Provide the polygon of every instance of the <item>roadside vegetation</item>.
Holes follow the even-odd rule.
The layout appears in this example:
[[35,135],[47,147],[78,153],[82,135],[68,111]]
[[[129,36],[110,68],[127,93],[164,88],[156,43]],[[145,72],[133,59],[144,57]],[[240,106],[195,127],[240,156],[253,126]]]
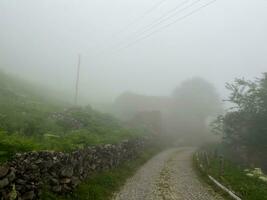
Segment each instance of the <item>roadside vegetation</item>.
[[222,141],[220,144],[212,145],[207,145],[201,149],[202,153],[199,160],[202,167],[198,168],[199,169],[204,168],[204,179],[210,183],[211,183],[207,178],[207,174],[212,176],[225,186],[236,193],[241,198],[245,200],[263,200],[267,199],[267,176],[265,175],[267,171],[267,123],[267,73],[264,73],[263,76],[253,81],[242,79],[237,79],[232,83],[228,83],[226,86],[230,93],[229,99],[227,100],[231,108],[226,111],[224,115],[219,116],[212,124],[212,128],[214,133],[222,136]]
[[228,101],[232,107],[223,115],[218,117],[218,118],[213,124],[213,131],[223,137],[223,145],[224,155],[234,162],[245,165],[259,167],[267,172],[267,102],[267,72],[263,76],[253,81],[242,79],[236,79],[232,84],[227,84],[227,89],[231,92]]
[[[209,151],[205,151],[205,154],[199,154],[199,160],[198,162],[195,155],[194,160],[197,168],[200,172],[202,179],[208,183],[214,186],[215,189],[224,195],[228,199],[232,199],[224,193],[208,179],[207,175],[210,175],[218,181],[223,185],[232,191],[243,200],[267,200],[267,182],[261,179],[264,175],[260,173],[250,173],[251,170],[247,169],[243,166],[237,164],[227,159],[222,158],[222,157],[217,155],[217,149],[214,154],[214,149],[209,149]],[[208,158],[208,164],[206,158],[206,154]],[[199,166],[201,163],[202,169]]]
[[43,150],[70,151],[92,145],[108,143],[116,143],[123,140],[141,136],[145,131],[141,128],[131,129],[127,127],[122,123],[113,117],[94,110],[89,106],[83,107],[74,107],[67,103],[58,101],[47,96],[33,87],[25,81],[0,73],[0,158],[0,162],[6,161],[16,153],[34,150]]
[[[80,107],[56,100],[40,92],[25,81],[0,73],[0,163],[10,160],[14,154],[32,151],[48,150],[68,152],[83,148],[87,146],[111,143],[118,143],[124,140],[151,135],[145,127],[139,126],[130,126],[107,114],[104,114],[92,109],[90,106]],[[65,196],[59,196],[50,192],[44,188],[43,192],[42,199],[47,200],[75,199],[80,200],[92,199],[99,200],[111,198],[112,194],[122,186],[128,177],[132,176],[139,167],[160,150],[159,144],[148,146],[135,160],[124,162],[117,168],[108,171],[96,172],[90,175],[88,179],[79,185],[72,193]]]

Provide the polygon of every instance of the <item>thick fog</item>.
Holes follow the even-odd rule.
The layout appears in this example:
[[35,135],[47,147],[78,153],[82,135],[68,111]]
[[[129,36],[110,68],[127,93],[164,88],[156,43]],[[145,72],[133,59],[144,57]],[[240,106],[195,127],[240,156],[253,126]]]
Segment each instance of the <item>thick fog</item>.
[[[74,93],[78,54],[81,54],[80,96],[91,102],[109,102],[125,91],[131,91],[141,94],[161,96],[170,95],[176,86],[186,79],[197,76],[202,77],[214,84],[223,97],[226,92],[224,88],[225,82],[231,81],[236,77],[254,78],[266,70],[267,54],[267,0],[219,0],[215,1],[203,0],[167,0],[163,1],[157,0],[114,0],[110,1],[102,0],[23,0],[0,0],[0,68],[37,82],[52,87],[56,90],[65,90],[70,93]],[[153,22],[165,15],[170,17],[165,20],[153,26]],[[172,12],[180,5],[180,11]],[[206,6],[199,10],[201,6]]]

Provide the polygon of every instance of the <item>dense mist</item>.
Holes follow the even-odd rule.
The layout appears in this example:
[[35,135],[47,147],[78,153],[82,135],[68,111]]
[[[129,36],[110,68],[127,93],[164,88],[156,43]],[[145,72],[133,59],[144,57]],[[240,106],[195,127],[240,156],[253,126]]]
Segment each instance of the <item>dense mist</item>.
[[[167,27],[162,27],[210,2],[206,1],[195,2],[191,1],[164,1],[164,2],[148,0],[127,1],[123,0],[106,1],[102,0],[85,1],[59,0],[36,1],[2,0],[0,4],[0,23],[1,27],[0,36],[0,68],[6,71],[51,88],[56,91],[65,92],[70,102],[72,103],[74,94],[78,54],[81,54],[81,67],[79,97],[79,103],[86,104],[90,103],[97,104],[110,103],[127,90],[141,95],[164,96],[169,96],[175,87],[179,86],[182,81],[196,76],[202,77],[212,83],[217,89],[221,97],[225,97],[227,93],[224,87],[225,83],[239,77],[253,78],[260,75],[265,69],[267,47],[265,38],[267,33],[266,18],[266,1],[261,0],[253,1],[247,0],[243,1],[239,0],[235,1],[227,0],[214,2],[182,20]],[[163,16],[170,17],[159,25],[153,27],[153,23]],[[181,5],[181,11],[175,14],[172,10]],[[147,37],[146,36],[159,28],[161,29]]]
[[191,199],[221,200],[230,197],[247,200],[267,200],[267,38],[267,0],[102,0],[0,0],[0,200],[74,200],[138,200]]

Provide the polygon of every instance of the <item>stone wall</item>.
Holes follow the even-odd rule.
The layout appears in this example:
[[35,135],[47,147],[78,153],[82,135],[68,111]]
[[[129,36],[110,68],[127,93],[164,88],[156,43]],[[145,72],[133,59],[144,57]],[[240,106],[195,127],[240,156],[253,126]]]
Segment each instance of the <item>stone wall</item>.
[[121,163],[121,162],[135,158],[139,152],[143,150],[146,139],[136,139],[132,140],[127,140],[115,145],[109,144],[91,147],[69,153],[55,152],[48,151],[32,152],[17,154],[12,161],[0,166],[0,200],[18,199],[25,200],[37,199],[41,196],[42,188],[45,186],[53,192],[62,194],[70,192],[76,187],[78,186],[81,181],[89,177],[91,173],[98,171],[110,169],[115,167]]

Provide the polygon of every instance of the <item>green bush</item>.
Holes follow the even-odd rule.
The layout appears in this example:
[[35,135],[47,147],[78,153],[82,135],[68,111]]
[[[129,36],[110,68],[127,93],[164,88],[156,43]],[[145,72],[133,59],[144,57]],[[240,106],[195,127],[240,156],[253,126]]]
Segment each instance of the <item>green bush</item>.
[[12,77],[0,73],[0,160],[3,161],[9,158],[16,153],[34,150],[45,150],[70,151],[90,145],[109,143],[116,143],[126,139],[142,135],[145,131],[131,130],[127,128],[118,120],[106,114],[101,113],[94,110],[89,106],[83,107],[73,107],[67,104],[61,104],[61,102],[48,100],[44,96],[45,94],[38,93],[36,88],[22,80],[18,80]]

